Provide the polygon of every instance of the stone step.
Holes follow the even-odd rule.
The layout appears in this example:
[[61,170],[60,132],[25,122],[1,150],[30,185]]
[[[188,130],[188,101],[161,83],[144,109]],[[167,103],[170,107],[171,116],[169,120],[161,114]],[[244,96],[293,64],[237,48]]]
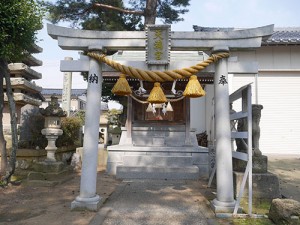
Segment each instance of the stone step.
[[[140,134],[138,135],[132,134],[132,141],[134,145],[139,146],[148,146],[174,146],[172,147],[179,146],[184,146],[185,144],[185,138],[181,138],[184,136],[182,134],[178,134],[166,135],[163,134],[155,136],[151,136],[150,134],[146,134],[142,135]],[[197,143],[196,135],[190,135],[190,144],[193,146],[198,146],[198,141]]]
[[192,157],[190,156],[161,156],[141,155],[125,155],[123,159],[123,165],[126,166],[143,166],[148,167],[146,166],[163,167],[181,167],[192,166],[193,164]]
[[173,152],[190,153],[204,153],[208,154],[208,149],[207,147],[197,146],[179,146],[181,147],[175,146],[154,146],[156,147],[150,146],[143,146],[125,145],[112,145],[107,147],[109,153],[114,151],[121,152],[170,152],[175,153]]
[[199,179],[199,169],[197,166],[177,167],[163,167],[143,166],[139,167],[129,166],[118,166],[117,169],[116,175],[118,179],[163,179],[184,180],[195,180]]

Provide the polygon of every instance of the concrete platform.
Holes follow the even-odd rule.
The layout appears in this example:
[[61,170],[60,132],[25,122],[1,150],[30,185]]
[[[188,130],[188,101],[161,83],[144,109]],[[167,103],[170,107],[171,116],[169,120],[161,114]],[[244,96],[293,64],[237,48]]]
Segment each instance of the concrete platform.
[[120,179],[165,179],[186,180],[194,180],[199,179],[199,168],[196,166],[174,167],[166,167],[144,166],[140,166],[136,167],[130,166],[118,166],[117,169],[117,178]]
[[124,166],[143,166],[141,167],[149,166],[153,166],[164,167],[168,166],[173,167],[180,167],[188,165],[192,165],[192,159],[194,159],[190,156],[163,156],[165,157],[160,156],[140,155],[134,155],[130,156],[126,154],[123,158],[123,162]]
[[[168,146],[144,146],[122,145],[117,145],[113,146],[109,146],[108,149],[107,172],[112,175],[116,175],[118,178],[127,179],[191,179],[208,178],[209,170],[208,149],[200,146],[182,146],[178,147]],[[142,167],[139,170],[138,167]]]

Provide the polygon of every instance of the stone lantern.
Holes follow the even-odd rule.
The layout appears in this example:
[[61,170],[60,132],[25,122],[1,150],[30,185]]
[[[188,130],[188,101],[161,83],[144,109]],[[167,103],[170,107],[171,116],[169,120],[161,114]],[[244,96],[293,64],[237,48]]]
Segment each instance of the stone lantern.
[[45,122],[44,129],[42,129],[41,133],[46,137],[48,141],[48,145],[45,149],[47,152],[47,157],[45,161],[50,162],[56,162],[55,153],[57,149],[56,145],[55,143],[58,137],[59,136],[63,134],[63,132],[61,128],[61,117],[65,117],[66,113],[63,111],[61,107],[59,107],[58,98],[53,95],[52,96],[48,106],[44,109],[40,109],[40,113],[45,117]]

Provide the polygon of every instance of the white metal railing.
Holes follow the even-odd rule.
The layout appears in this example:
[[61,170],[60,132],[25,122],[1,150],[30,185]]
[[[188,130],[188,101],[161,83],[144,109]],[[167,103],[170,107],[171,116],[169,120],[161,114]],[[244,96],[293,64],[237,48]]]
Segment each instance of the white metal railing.
[[[241,199],[243,195],[247,179],[248,177],[248,215],[252,216],[252,95],[251,84],[249,84],[244,86],[237,90],[229,96],[229,103],[231,104],[237,100],[241,99],[242,105],[242,111],[238,112],[234,112],[230,114],[230,121],[236,122],[237,120],[242,119],[247,119],[248,128],[247,131],[239,131],[232,125],[231,139],[241,139],[241,140],[247,148],[247,153],[239,152],[232,150],[232,157],[237,159],[242,160],[247,162],[246,170],[245,171],[237,198],[233,213],[233,216],[236,216],[239,208]],[[216,163],[213,168],[209,178],[208,187],[210,187],[214,176],[216,172]],[[247,143],[246,143],[244,139],[247,139]]]
[[[231,135],[231,139],[241,139],[243,143],[247,146],[247,153],[232,151],[232,157],[237,159],[242,160],[247,162],[246,170],[245,171],[237,198],[234,210],[233,215],[237,215],[240,204],[241,199],[243,195],[247,179],[248,177],[248,215],[252,216],[252,96],[251,83],[242,87],[233,93],[229,96],[229,100],[230,104],[239,99],[243,100],[242,101],[242,111],[238,112],[231,113],[230,118],[231,121],[242,119],[247,119],[247,131],[237,131],[234,126]],[[247,143],[246,143],[244,139],[247,139]]]

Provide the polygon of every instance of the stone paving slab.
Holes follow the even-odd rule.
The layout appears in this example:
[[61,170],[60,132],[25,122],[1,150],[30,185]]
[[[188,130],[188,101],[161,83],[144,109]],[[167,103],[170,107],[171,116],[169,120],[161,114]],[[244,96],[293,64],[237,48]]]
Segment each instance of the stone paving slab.
[[217,224],[214,220],[214,214],[210,208],[208,200],[204,198],[200,191],[201,185],[200,181],[157,180],[128,180],[122,182],[113,194],[98,212],[89,225],[97,225],[101,224],[106,225],[157,225],[162,224],[166,225],[170,224],[175,225],[197,225],[207,225]]
[[281,192],[282,196],[285,198],[293,199],[300,202],[300,154],[288,155],[269,154],[268,157],[268,170],[273,173],[277,175],[279,179]]

